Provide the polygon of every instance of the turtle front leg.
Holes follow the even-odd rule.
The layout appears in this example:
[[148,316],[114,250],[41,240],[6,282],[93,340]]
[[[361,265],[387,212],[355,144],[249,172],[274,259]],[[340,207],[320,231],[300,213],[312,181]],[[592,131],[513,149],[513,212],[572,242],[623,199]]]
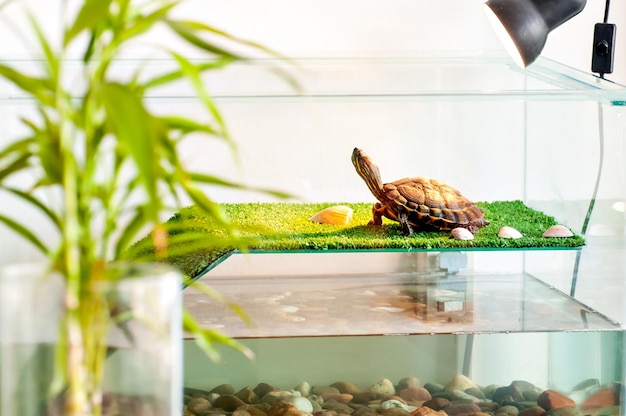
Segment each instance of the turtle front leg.
[[372,210],[373,219],[367,224],[370,225],[374,225],[378,226],[382,225],[382,217],[385,211],[385,207],[383,207],[381,203],[378,202],[373,205]]
[[408,218],[408,214],[405,212],[403,212],[399,214],[398,218],[403,230],[403,235],[407,236],[411,236],[415,233],[414,232],[413,228],[409,222]]

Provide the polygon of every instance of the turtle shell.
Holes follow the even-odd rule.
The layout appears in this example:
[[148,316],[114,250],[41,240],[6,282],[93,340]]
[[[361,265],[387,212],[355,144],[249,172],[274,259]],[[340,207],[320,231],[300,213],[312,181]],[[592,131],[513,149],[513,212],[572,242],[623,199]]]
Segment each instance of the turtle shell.
[[456,189],[438,180],[419,177],[402,179],[394,182],[383,184],[381,203],[385,210],[382,215],[394,220],[398,221],[401,214],[406,213],[409,224],[417,228],[433,228],[437,230],[451,230],[458,227],[466,228],[475,233],[479,228],[490,224],[484,218],[483,211],[471,201],[465,197]]

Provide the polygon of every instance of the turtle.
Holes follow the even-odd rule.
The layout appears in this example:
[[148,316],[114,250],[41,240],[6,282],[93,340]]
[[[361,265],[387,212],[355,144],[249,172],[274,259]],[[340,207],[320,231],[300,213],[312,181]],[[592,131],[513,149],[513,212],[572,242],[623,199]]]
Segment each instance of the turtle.
[[372,208],[373,218],[368,225],[382,225],[382,216],[401,223],[404,236],[412,236],[415,229],[448,231],[458,227],[465,228],[474,234],[482,227],[486,226],[490,223],[484,217],[484,212],[471,201],[462,195],[457,189],[438,180],[421,177],[405,178],[389,183],[383,183],[381,177],[378,166],[359,148],[354,148],[352,155],[352,162],[356,170],[378,201]]

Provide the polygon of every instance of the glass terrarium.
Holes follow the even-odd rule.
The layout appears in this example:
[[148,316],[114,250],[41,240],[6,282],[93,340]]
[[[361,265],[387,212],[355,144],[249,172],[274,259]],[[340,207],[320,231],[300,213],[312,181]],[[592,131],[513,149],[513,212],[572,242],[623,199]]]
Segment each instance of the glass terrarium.
[[[502,55],[384,60],[306,60],[293,69],[301,89],[295,89],[265,71],[272,63],[236,66],[215,76],[215,95],[239,148],[240,166],[230,162],[227,143],[195,143],[187,158],[192,163],[204,164],[199,148],[213,156],[208,170],[261,187],[283,190],[296,196],[295,203],[372,203],[377,201],[349,162],[353,147],[363,148],[377,163],[385,183],[405,177],[429,176],[451,184],[473,201],[516,201],[549,216],[585,240],[579,246],[463,247],[415,247],[268,249],[229,253],[200,272],[197,277],[243,309],[251,319],[251,326],[227,308],[190,288],[184,291],[185,304],[206,328],[220,329],[254,351],[253,361],[234,350],[224,349],[222,362],[214,363],[201,354],[190,339],[185,342],[185,379],[188,409],[191,413],[244,411],[275,415],[291,411],[312,413],[321,410],[343,414],[383,413],[403,415],[433,409],[453,413],[553,412],[572,414],[624,414],[620,401],[624,376],[624,320],[626,173],[626,88],[543,59],[524,71]],[[273,203],[266,194],[243,194],[234,192],[214,196],[218,201],[240,204],[251,202]],[[180,98],[176,104],[184,112],[194,111],[195,100]],[[352,227],[367,227],[367,222],[353,222]],[[169,99],[154,105],[172,105]]]

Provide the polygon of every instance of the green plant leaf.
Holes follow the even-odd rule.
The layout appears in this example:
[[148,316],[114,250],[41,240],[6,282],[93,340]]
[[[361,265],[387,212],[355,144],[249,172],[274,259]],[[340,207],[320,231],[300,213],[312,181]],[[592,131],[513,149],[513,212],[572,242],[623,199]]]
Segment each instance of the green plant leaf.
[[213,43],[206,41],[199,36],[198,35],[199,29],[206,30],[208,26],[196,22],[184,20],[174,20],[168,19],[164,21],[172,30],[182,38],[191,44],[205,51],[215,55],[237,60],[245,60],[244,57],[217,46]]
[[165,116],[160,118],[170,129],[176,130],[180,130],[183,134],[187,134],[193,132],[198,132],[210,134],[216,136],[220,134],[208,124],[186,118],[177,116]]
[[106,17],[112,0],[84,0],[82,7],[75,18],[70,28],[66,30],[64,41],[64,47],[70,44],[74,38],[84,30],[93,28]]
[[45,112],[41,111],[40,113],[45,125],[44,129],[34,128],[35,136],[39,145],[37,149],[39,153],[38,156],[46,175],[46,183],[62,183],[63,161],[60,150],[60,130],[58,125],[51,120]]
[[[166,23],[181,37],[193,45],[201,49],[220,57],[228,58],[234,61],[249,61],[247,57],[216,46],[215,43],[205,41],[199,34],[205,33],[211,36],[221,38],[235,44],[247,46],[254,50],[260,51],[267,55],[279,59],[282,63],[296,64],[287,57],[259,43],[235,36],[227,32],[201,22],[186,20],[167,20]],[[284,70],[276,66],[272,69],[295,90],[301,93],[301,88],[297,80]]]
[[201,191],[196,187],[189,182],[191,181],[185,181],[183,184],[185,191],[195,204],[208,215],[216,221],[218,225],[230,231],[233,231],[233,226],[226,217],[219,204],[213,201],[209,198]]
[[183,73],[191,83],[195,91],[198,95],[203,103],[219,126],[220,130],[219,134],[226,139],[234,152],[237,150],[234,142],[229,137],[225,123],[211,96],[208,92],[201,78],[199,68],[190,61],[181,55],[173,52],[172,54],[179,64]]
[[294,195],[282,191],[266,188],[254,187],[240,183],[233,182],[211,175],[197,172],[195,173],[190,173],[190,178],[195,182],[208,184],[237,189],[259,192],[264,194],[282,199],[294,198]]
[[159,130],[157,120],[149,115],[142,102],[127,86],[117,83],[106,83],[99,90],[99,96],[104,105],[107,115],[107,120],[113,133],[117,138],[120,144],[132,155],[150,202],[146,217],[154,221],[158,220],[158,208],[157,181],[160,176],[157,151]]
[[251,319],[239,305],[233,302],[229,301],[218,292],[207,285],[200,283],[196,280],[190,280],[185,282],[187,286],[192,288],[210,297],[214,300],[223,304],[234,312],[249,326],[253,326],[253,323]]
[[254,355],[252,351],[237,341],[218,331],[211,329],[202,329],[194,318],[187,310],[183,310],[183,327],[184,331],[194,336],[194,340],[199,347],[209,358],[215,362],[219,362],[221,359],[221,355],[215,347],[215,344],[222,344],[239,351],[247,357],[253,359]]
[[15,173],[22,172],[25,168],[29,167],[29,160],[31,156],[30,154],[17,154],[13,160],[12,160],[0,170],[0,183],[6,178]]
[[31,243],[43,253],[48,255],[49,251],[47,247],[35,234],[30,231],[28,227],[23,225],[4,215],[0,214],[0,223],[2,223],[12,230],[18,234],[27,241]]
[[36,208],[41,212],[60,230],[61,226],[61,220],[57,214],[45,204],[41,201],[29,193],[23,191],[19,189],[8,187],[4,187],[3,190],[27,202]]
[[141,16],[133,20],[133,24],[125,27],[118,36],[118,42],[121,43],[125,42],[132,38],[140,35],[150,30],[155,24],[164,20],[173,7],[174,7],[180,3],[177,1],[173,1],[168,3],[149,14],[144,16]]
[[[183,78],[185,74],[180,70],[174,70],[159,75],[149,79],[142,84],[141,87],[143,91],[164,85],[166,85]],[[198,70],[202,72],[206,71],[219,69],[225,67],[237,59],[226,57],[219,57],[219,58],[206,62],[204,61],[196,63]]]
[[20,89],[36,98],[42,106],[52,106],[55,104],[54,93],[54,87],[48,79],[29,76],[6,65],[0,64],[0,76],[16,85]]
[[145,222],[144,213],[140,210],[136,210],[135,214],[131,220],[123,227],[121,234],[118,238],[113,254],[115,259],[121,259],[128,250],[128,248],[136,237],[138,232],[140,231]]
[[30,23],[33,28],[38,40],[40,46],[42,50],[46,62],[51,83],[56,84],[56,80],[58,79],[59,69],[59,62],[58,58],[52,49],[46,37],[42,31],[40,26],[37,22],[32,15],[29,14]]

